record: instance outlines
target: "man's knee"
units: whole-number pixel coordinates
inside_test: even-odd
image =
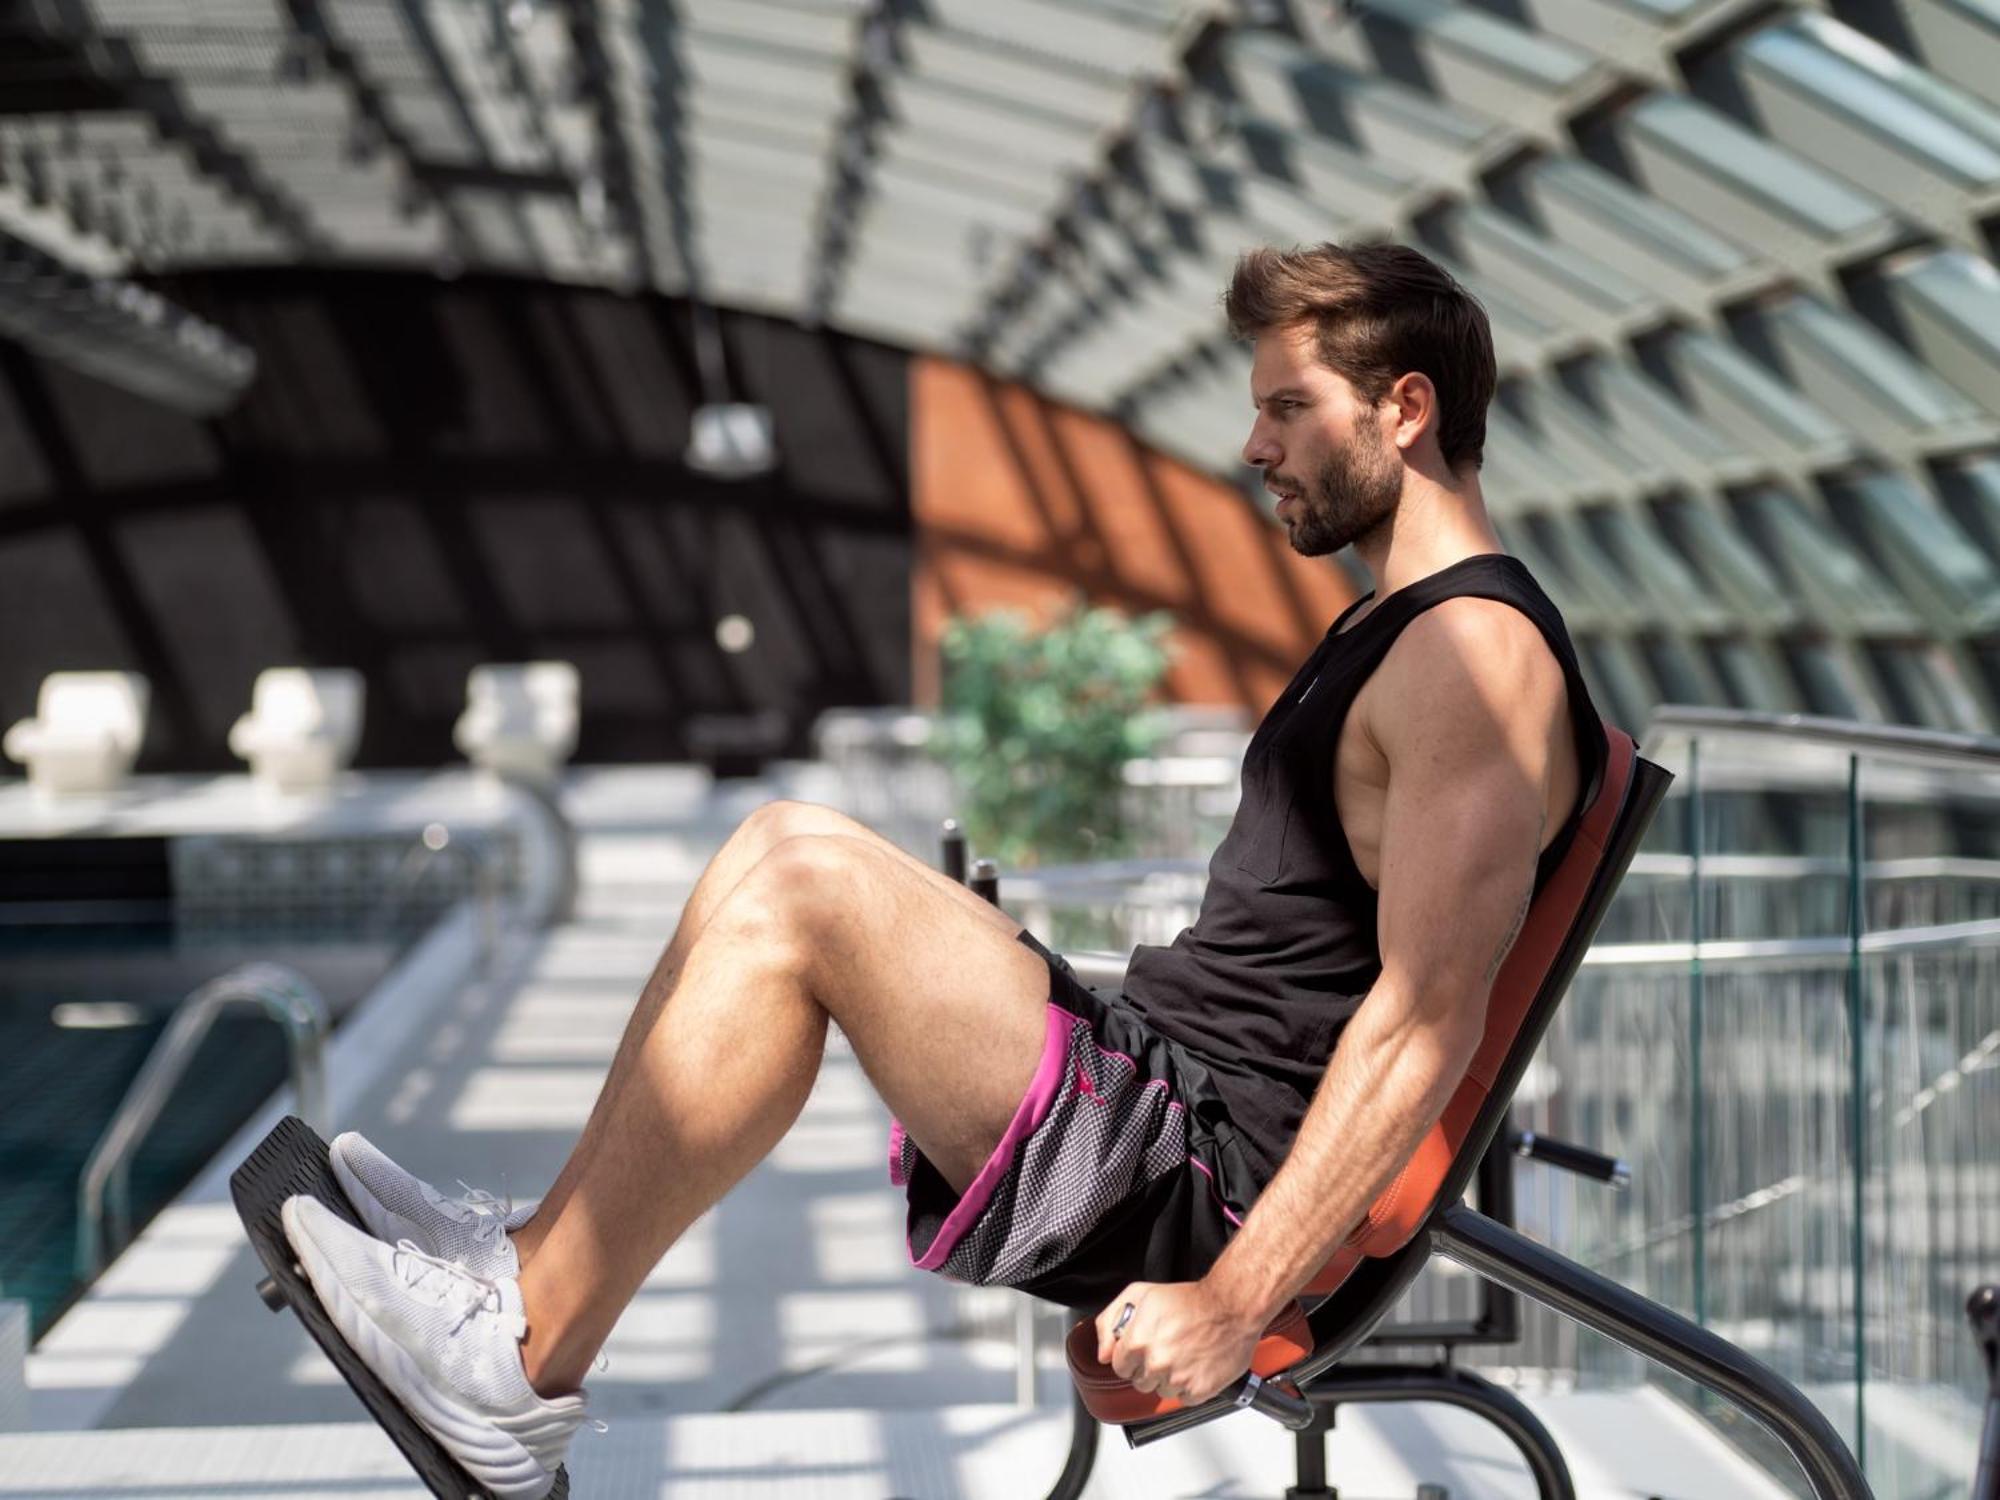
[[[852,838],[815,832],[786,835],[775,839],[733,892],[722,910],[731,927],[751,927],[773,938],[806,942],[830,919],[835,921],[864,886],[870,852]]]
[[[778,799],[761,805],[750,813],[739,827],[735,837],[749,840],[761,857],[788,839],[818,835],[849,834],[861,826],[833,808],[794,800]]]

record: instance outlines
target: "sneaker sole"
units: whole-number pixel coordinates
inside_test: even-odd
[[[321,1275],[320,1252],[309,1234],[298,1222],[294,1205],[289,1201],[280,1208],[286,1236],[326,1312],[349,1344],[410,1414],[472,1476],[501,1500],[540,1500],[553,1488],[554,1478],[525,1447],[491,1420],[441,1395],[407,1351],[374,1323],[335,1275]]]

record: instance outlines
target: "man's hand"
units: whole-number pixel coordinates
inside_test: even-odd
[[[1190,1406],[1217,1394],[1246,1372],[1264,1329],[1259,1324],[1247,1324],[1239,1312],[1226,1305],[1204,1281],[1168,1284],[1132,1283],[1097,1318],[1098,1358],[1140,1391],[1173,1397]],[[1114,1337],[1114,1331],[1128,1302],[1135,1309]]]

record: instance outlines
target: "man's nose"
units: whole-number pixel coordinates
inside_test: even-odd
[[[1242,450],[1243,461],[1252,466],[1262,468],[1274,466],[1281,454],[1278,446],[1268,433],[1261,417],[1254,424]]]

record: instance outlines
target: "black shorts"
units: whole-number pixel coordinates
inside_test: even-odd
[[[1183,1282],[1205,1275],[1247,1213],[1259,1190],[1205,1064],[1185,1048],[1153,1032],[1121,999],[1090,992],[1065,962],[1024,931],[1017,936],[1049,964],[1048,1028],[1041,1063],[1006,1133],[964,1194],[958,1195],[896,1121],[890,1129],[890,1176],[908,1191],[908,1246],[911,1264],[966,1283],[1007,1285],[1066,1306],[1097,1310],[1132,1281]]]

